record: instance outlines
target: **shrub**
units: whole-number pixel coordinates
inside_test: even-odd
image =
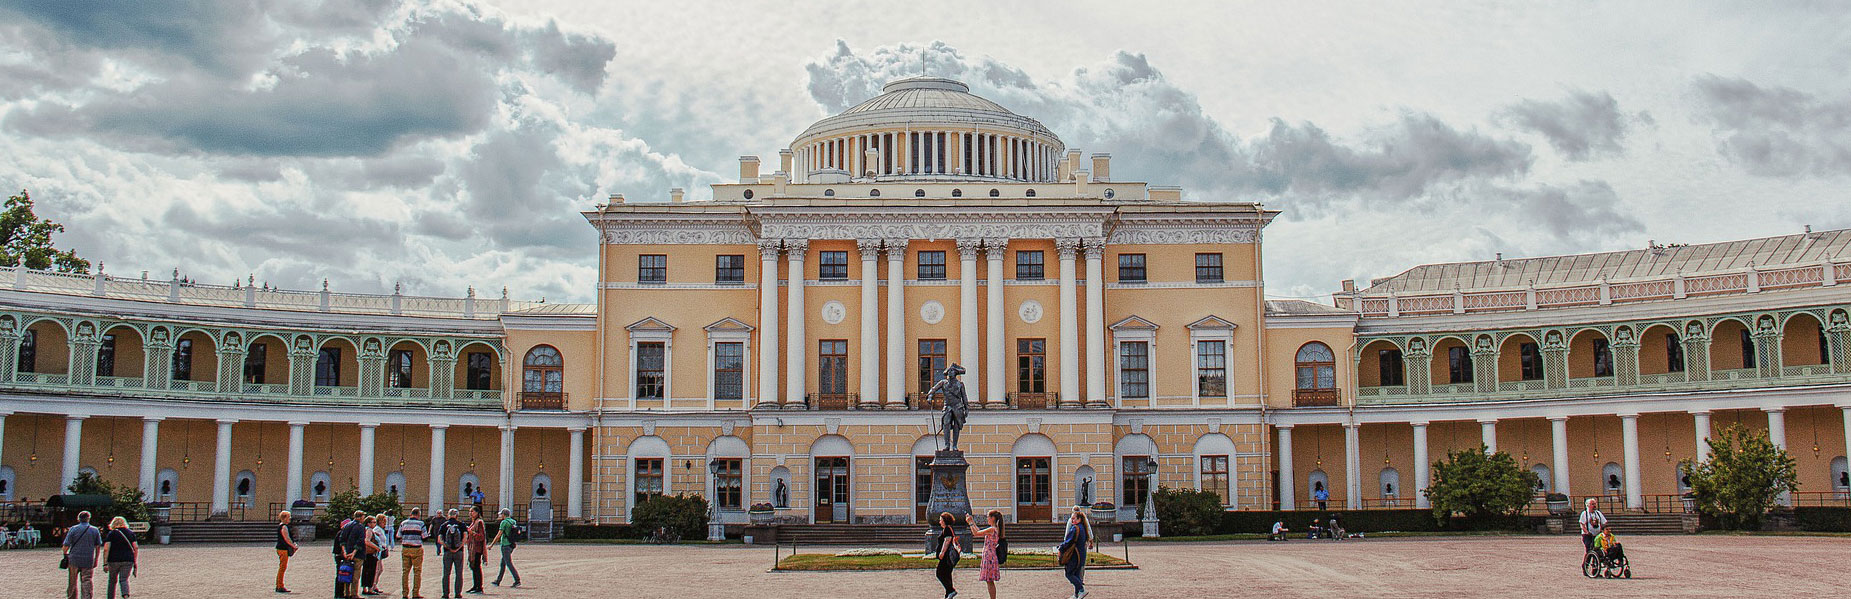
[[[92,509],[92,524],[105,528],[109,521],[115,517],[120,516],[132,522],[148,521],[149,517],[144,495],[137,487],[128,485],[118,485],[89,472],[81,472],[67,489],[69,493],[87,495],[105,495],[111,497],[111,505]]]
[[[1815,532],[1851,532],[1851,508],[1839,507],[1794,507],[1793,511],[1797,525],[1801,530]]]
[[[1220,497],[1211,491],[1169,488],[1160,486],[1154,495],[1158,518],[1165,533],[1175,536],[1194,536],[1211,534],[1220,521],[1223,510]]]
[[[582,524],[568,524],[563,527],[560,537],[566,539],[638,539],[647,538],[639,527],[623,524],[604,524],[600,525]]]
[[[672,496],[658,495],[651,496],[632,509],[631,520],[633,526],[644,531],[653,531],[659,528],[665,528],[675,531],[684,539],[695,539],[706,538],[708,518],[708,504],[701,495],[678,495]]]
[[[350,486],[349,490],[336,493],[329,497],[326,511],[320,515],[320,524],[334,530],[338,530],[340,523],[351,516],[354,511],[361,511],[367,514],[386,513],[398,517],[401,507],[397,496],[387,493],[377,493],[362,497],[356,487]]]
[[[1738,425],[1731,425],[1708,441],[1711,450],[1709,459],[1698,464],[1685,459],[1679,466],[1680,473],[1688,477],[1698,511],[1715,518],[1723,528],[1758,530],[1762,518],[1773,505],[1779,494],[1798,489],[1796,463],[1784,450],[1774,445],[1765,432],[1751,431]]]
[[[1487,453],[1483,445],[1475,449],[1470,448],[1449,452],[1445,459],[1434,464],[1434,480],[1429,487],[1421,491],[1430,500],[1434,519],[1443,522],[1458,513],[1474,520],[1513,514],[1529,503],[1541,479],[1536,473],[1521,468],[1513,457],[1505,452]]]

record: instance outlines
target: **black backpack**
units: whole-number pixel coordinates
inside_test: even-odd
[[[446,521],[440,528],[438,539],[439,543],[453,550],[462,546],[464,541],[464,532],[460,523],[453,519]]]
[[[528,542],[529,536],[527,527],[516,522],[511,528],[512,541],[517,543]]]
[[[1008,542],[1006,536],[1002,536],[1000,529],[998,533],[999,536],[997,546],[997,562],[999,566],[1006,563],[1008,554]]]

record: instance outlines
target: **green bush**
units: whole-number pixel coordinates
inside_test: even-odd
[[[117,485],[89,472],[81,472],[67,489],[70,494],[99,495],[106,495],[112,498],[111,505],[92,510],[92,523],[101,527],[106,527],[109,521],[115,517],[120,516],[131,522],[144,522],[150,520],[142,491],[132,485]]]
[[[332,494],[327,503],[327,509],[319,515],[321,525],[337,531],[341,522],[350,517],[354,511],[361,511],[369,515],[383,513],[390,514],[396,518],[400,517],[401,506],[397,496],[387,493],[377,493],[363,497],[359,493],[357,487],[350,486],[349,490]]]
[[[684,539],[706,539],[708,518],[708,503],[701,495],[649,496],[634,508],[631,514],[632,526],[643,531],[645,535],[659,528],[665,528],[675,531]]]
[[[1851,508],[1839,507],[1794,507],[1793,511],[1797,525],[1801,530],[1813,532],[1851,532]]]
[[[1211,491],[1172,488],[1160,486],[1154,493],[1155,504],[1163,533],[1174,536],[1195,536],[1211,534],[1219,524],[1224,510],[1219,496]]]
[[[1452,451],[1442,460],[1433,464],[1433,481],[1429,487],[1420,491],[1431,501],[1433,519],[1443,523],[1455,515],[1463,515],[1475,521],[1481,521],[1491,517],[1512,515],[1532,501],[1534,491],[1541,483],[1538,475],[1519,466],[1511,455],[1505,452],[1487,453],[1485,446]]]
[[[599,525],[583,524],[570,524],[564,526],[559,537],[565,539],[643,539],[647,537],[643,529],[636,526],[621,524],[603,524]]]
[[[1772,508],[1780,494],[1798,489],[1796,462],[1782,449],[1772,443],[1765,432],[1753,431],[1732,424],[1708,441],[1711,450],[1709,459],[1698,464],[1685,459],[1679,466],[1680,472],[1689,478],[1698,511],[1714,518],[1724,528],[1754,530],[1759,529],[1762,517]]]

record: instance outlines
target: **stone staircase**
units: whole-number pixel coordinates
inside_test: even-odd
[[[172,543],[274,543],[276,524],[262,521],[199,521],[195,522],[177,522],[173,524],[171,539]]]
[[[927,526],[922,524],[788,524],[777,526],[776,539],[783,544],[871,547],[884,547],[898,549],[922,548],[926,542]],[[1039,547],[1057,545],[1064,537],[1065,527],[1064,523],[1018,523],[1006,525],[1005,530],[1012,547]]]
[[[1617,535],[1652,534],[1656,535],[1685,534],[1683,521],[1685,516],[1678,514],[1653,513],[1631,513],[1627,514],[1608,514],[1609,525]]]

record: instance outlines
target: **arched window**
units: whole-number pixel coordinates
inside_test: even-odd
[[[1033,198],[1037,195],[1035,190],[1031,188],[1025,191],[1025,197]]]
[[[925,190],[921,189],[915,189],[915,197],[919,197],[922,198],[926,196]]]
[[[999,189],[992,188],[989,192],[989,197],[999,197],[1000,193]]]
[[[870,197],[880,197],[880,193],[879,189],[870,189],[869,193]]]
[[[1295,382],[1294,397],[1297,405],[1337,405],[1338,393],[1335,379],[1335,357],[1329,346],[1320,342],[1313,341],[1301,346],[1295,357]]]
[[[834,197],[836,192],[832,189],[825,189],[823,195],[826,197]]]
[[[962,193],[961,189],[953,189],[951,193],[951,197],[962,197]]]
[[[563,360],[557,349],[547,345],[532,347],[523,360],[522,396],[521,400],[523,409],[563,409]]]

